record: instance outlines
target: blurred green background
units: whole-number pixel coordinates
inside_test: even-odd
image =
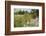
[[[21,9],[19,8],[15,8],[14,11],[14,27],[36,27],[37,26],[38,28],[39,20],[39,10],[37,9],[26,9],[26,10],[22,8]]]

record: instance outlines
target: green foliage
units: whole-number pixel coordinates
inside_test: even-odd
[[[33,9],[32,10],[29,14],[28,11],[23,11],[25,10],[21,11],[21,10],[15,12],[14,15],[14,27],[24,27],[24,25],[29,26],[27,27],[34,26],[36,25],[32,23],[31,25],[30,21],[31,22],[30,20],[35,19],[37,17],[39,17],[39,10]],[[27,24],[27,22],[28,20],[29,22],[29,24]],[[21,16],[16,16],[19,15]],[[22,17],[22,15],[23,15],[23,16]]]

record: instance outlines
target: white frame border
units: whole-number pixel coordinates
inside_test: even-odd
[[[41,27],[42,23],[42,7],[40,6],[28,6],[16,5],[11,5],[11,29],[10,27],[11,31],[24,31],[35,30],[42,30],[42,25]],[[14,28],[14,8],[28,8],[35,9],[39,9],[39,27],[20,27],[16,28],[18,27]]]

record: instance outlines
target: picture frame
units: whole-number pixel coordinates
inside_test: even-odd
[[[18,34],[35,34],[35,33],[44,33],[45,32],[45,4],[44,3],[36,3],[36,2],[5,1],[5,35],[18,35]],[[12,22],[14,21],[12,20],[13,19],[11,13],[13,10],[16,7],[20,9],[20,7],[23,7],[23,8],[25,7],[26,8],[28,7],[28,8],[32,8],[32,6],[35,6],[35,7],[33,7],[34,9],[38,7],[41,7],[41,9],[40,10],[42,15],[41,16],[39,11],[39,15],[41,17],[41,21],[38,22],[41,24],[40,26],[42,26],[41,29],[39,27],[37,31],[37,28],[35,30],[31,30],[30,28],[32,27],[29,28],[27,29],[26,28],[24,30],[23,29],[19,31],[20,28],[18,28],[17,31],[16,28],[15,29],[16,31],[14,31],[12,30],[14,28],[10,25],[13,24]],[[15,7],[12,9],[12,7]],[[11,6],[11,5],[13,5]],[[16,6],[16,5],[18,5]],[[29,7],[28,6],[29,6]],[[31,7],[30,7],[31,6]],[[11,9],[12,9],[12,10]],[[25,9],[24,9],[25,10]],[[13,13],[12,13],[13,14]],[[42,17],[41,17],[42,16]],[[12,19],[11,18],[12,18]],[[21,20],[21,19],[20,19]],[[40,22],[41,22],[41,23]],[[34,28],[33,29],[34,29]],[[29,30],[28,29],[29,29]],[[39,29],[40,29],[40,30]],[[12,31],[11,30],[12,30]],[[23,31],[22,30],[23,30]]]

